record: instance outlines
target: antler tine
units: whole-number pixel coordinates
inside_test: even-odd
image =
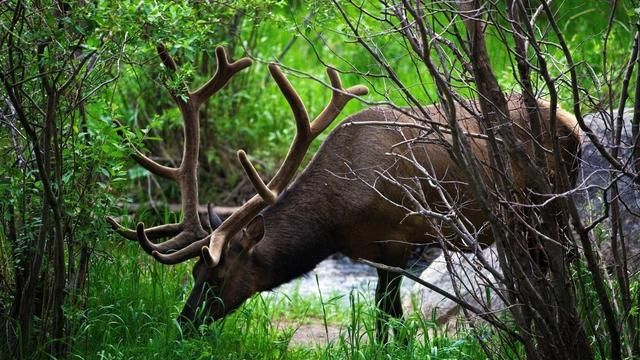
[[[237,153],[238,158],[246,174],[253,185],[257,192],[264,201],[268,204],[273,204],[277,198],[277,194],[270,190],[266,184],[263,181],[243,150],[239,150]]]
[[[146,229],[145,231],[148,238],[153,240],[166,237],[175,236],[183,230],[183,224],[166,224]],[[138,241],[137,231],[129,229],[123,226],[116,221],[114,217],[108,216],[107,220],[110,224],[113,230],[117,232],[120,235],[130,240],[134,241]]]
[[[197,107],[198,106],[226,85],[231,78],[238,72],[248,67],[252,64],[252,60],[246,57],[242,58],[235,62],[229,63],[225,49],[219,45],[216,49],[217,67],[216,72],[212,78],[200,88],[192,93],[191,95]]]
[[[331,67],[327,67],[327,73],[333,89],[332,98],[330,102],[310,125],[312,133],[316,136],[327,128],[344,108],[348,101],[354,97],[367,95],[368,91],[368,87],[361,85],[356,85],[345,90],[342,86],[338,71]]]
[[[167,224],[147,229],[145,229],[142,222],[138,224],[135,231],[126,228],[122,226],[112,217],[106,217],[113,229],[122,236],[133,241],[137,241],[145,252],[151,255],[153,251],[159,252],[163,252],[182,247],[184,243],[191,240],[185,238],[188,236],[182,231],[184,227],[182,223],[178,224]],[[174,236],[173,238],[159,244],[153,244],[150,240],[169,236]]]
[[[293,87],[279,67],[275,64],[270,64],[269,68],[273,77],[290,106],[296,122],[296,135],[285,159],[268,186],[271,189],[277,194],[284,190],[295,174],[307,151],[310,144],[315,137],[311,131],[308,113],[301,99]]]
[[[169,167],[159,164],[153,160],[149,158],[137,150],[134,154],[131,154],[131,156],[137,163],[150,172],[161,177],[172,180],[176,180],[177,176],[177,169]]]
[[[156,47],[157,52],[163,64],[169,69],[174,72],[178,70],[176,69],[178,68],[176,63],[169,53],[166,47],[163,43],[158,43]]]
[[[196,241],[185,247],[172,253],[166,254],[161,253],[157,251],[152,251],[151,255],[159,262],[164,264],[171,265],[180,263],[198,256],[200,255],[201,249],[209,243],[209,237]]]
[[[137,226],[136,233],[137,231],[137,238],[140,245],[144,251],[151,255],[155,251],[161,253],[165,253],[169,251],[182,249],[194,242],[191,238],[192,234],[189,234],[183,231],[179,233],[171,239],[158,244],[152,243],[147,236],[143,223],[141,221]]]
[[[207,235],[203,229],[200,233],[197,228],[185,229],[185,222],[177,223],[165,224],[147,229],[145,229],[143,223],[138,224],[135,231],[127,228],[121,225],[111,217],[107,217],[107,221],[111,224],[113,230],[127,239],[138,242],[143,250],[150,255],[153,251],[162,252],[184,248],[195,241]],[[169,237],[173,237],[161,243],[152,243],[151,240]]]
[[[268,66],[271,74],[281,91],[283,95],[289,104],[294,116],[296,123],[297,136],[305,138],[309,136],[310,132],[309,117],[303,102],[285,75],[277,64],[272,63]]]
[[[238,152],[238,156],[242,165],[258,194],[253,197],[229,218],[215,231],[211,235],[209,245],[202,248],[202,256],[206,263],[212,267],[218,264],[225,244],[229,237],[238,232],[246,222],[250,220],[269,204],[274,203],[277,197],[287,186],[294,176],[304,157],[311,143],[337,116],[351,98],[369,93],[365,86],[355,86],[345,90],[342,87],[338,72],[334,69],[328,67],[327,72],[333,88],[332,100],[316,119],[310,123],[308,114],[301,99],[284,74],[276,64],[270,64],[269,69],[273,77],[290,106],[294,116],[297,131],[292,144],[286,157],[273,179],[266,186],[243,150]]]
[[[140,165],[152,173],[165,178],[175,180],[177,173],[177,169],[161,165],[146,156],[136,149],[134,154],[131,154],[131,157]],[[116,130],[119,136],[124,137],[122,130],[123,125],[116,119],[113,120],[113,124],[118,128]],[[169,57],[172,62],[174,60]],[[165,61],[170,61],[168,60],[162,60]],[[166,48],[164,51],[166,52]]]

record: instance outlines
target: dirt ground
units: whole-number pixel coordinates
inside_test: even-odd
[[[341,329],[339,326],[330,324],[326,325],[321,322],[303,323],[292,321],[280,321],[277,325],[279,329],[289,329],[294,332],[290,342],[289,346],[304,346],[323,345],[334,341],[339,338]]]

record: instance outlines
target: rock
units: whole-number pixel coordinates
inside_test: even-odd
[[[588,224],[606,213],[604,198],[612,199],[611,191],[606,192],[602,189],[608,188],[610,181],[609,164],[583,133],[583,144],[581,160],[581,175],[577,183],[584,189],[576,196],[584,222]],[[620,192],[622,231],[626,242],[630,269],[634,271],[639,268],[640,240],[640,186],[634,183],[630,177],[617,172],[616,175],[621,175],[618,184]],[[611,152],[612,147],[613,121],[607,113],[595,113],[584,116],[585,122],[592,130],[601,143]],[[632,141],[631,128],[632,110],[628,109],[623,113],[624,125],[621,135],[621,145],[618,158],[631,169]],[[605,264],[609,265],[613,264],[613,257],[610,245],[611,222],[607,219],[600,225],[599,230],[603,230],[598,237],[601,253]]]
[[[491,288],[496,282],[494,276],[485,269],[479,272],[480,264],[471,254],[467,254],[450,252],[457,284],[460,289],[461,298],[466,302],[477,307],[483,308],[489,311],[498,311],[504,309],[504,304],[495,294]],[[420,311],[428,319],[432,318],[441,324],[448,324],[450,329],[454,329],[459,314],[462,314],[460,306],[453,301],[415,282],[408,297],[406,297],[403,305],[405,312]],[[444,255],[440,254],[421,275],[421,279],[440,288],[451,294],[455,294],[454,288]],[[483,251],[483,255],[489,264],[499,270],[499,266],[495,247],[491,246]]]

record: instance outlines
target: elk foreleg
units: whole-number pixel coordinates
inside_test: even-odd
[[[375,295],[376,303],[380,311],[376,320],[376,336],[379,342],[383,344],[388,341],[389,321],[392,318],[402,319],[403,314],[400,296],[400,287],[402,276],[385,270],[378,269],[378,282]],[[400,329],[394,329],[396,341],[399,337]]]

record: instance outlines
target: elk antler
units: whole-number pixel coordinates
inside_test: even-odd
[[[333,90],[332,99],[319,116],[310,123],[308,114],[301,99],[279,67],[275,64],[270,64],[269,69],[271,74],[290,106],[296,123],[296,135],[284,161],[269,184],[265,185],[243,150],[239,150],[238,155],[239,159],[247,175],[256,189],[257,194],[235,212],[219,227],[211,234],[208,246],[202,247],[202,257],[209,266],[217,266],[226,242],[263,209],[268,205],[273,203],[281,192],[285,190],[302,162],[311,143],[322,131],[326,129],[342,110],[348,101],[354,97],[368,94],[368,89],[364,86],[360,85],[344,89],[337,71],[332,68],[326,68]],[[177,258],[181,256],[176,253],[168,256]]]
[[[154,174],[177,182],[180,185],[183,219],[180,223],[162,225],[146,229],[143,223],[139,223],[135,231],[122,226],[112,217],[107,218],[113,229],[125,238],[138,241],[145,252],[152,254],[162,254],[172,251],[184,249],[198,240],[205,238],[209,234],[203,227],[197,212],[198,200],[197,170],[198,164],[200,135],[199,122],[199,107],[218,91],[226,85],[235,74],[251,65],[252,61],[248,58],[243,58],[233,63],[229,63],[226,52],[223,47],[216,47],[217,68],[216,73],[201,87],[193,92],[187,91],[186,97],[172,90],[171,95],[178,106],[183,117],[184,141],[182,162],[178,168],[173,168],[161,165],[138,151],[131,156],[143,167]],[[157,49],[158,54],[165,67],[175,73],[178,68],[175,62],[163,44],[158,44]],[[209,217],[213,230],[219,225],[220,221],[209,207]],[[150,241],[168,236],[174,236],[166,241],[156,245]],[[163,258],[155,256],[162,263]]]

